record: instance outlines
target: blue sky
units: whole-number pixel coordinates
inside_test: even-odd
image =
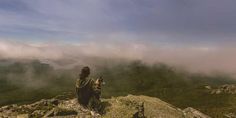
[[[209,45],[218,45],[222,43],[230,43],[235,41],[236,29],[236,0],[0,0],[0,40],[9,40],[37,42],[46,42],[50,40],[56,41],[75,42],[84,42],[92,40],[111,40],[119,40],[123,41],[130,40],[140,40],[146,42],[159,43],[163,43],[166,45]]]

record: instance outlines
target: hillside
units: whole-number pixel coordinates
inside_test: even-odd
[[[90,78],[95,78],[102,75],[106,84],[102,89],[102,98],[107,98],[123,96],[127,96],[128,94],[139,95],[144,95],[158,98],[179,108],[184,109],[190,106],[212,117],[220,118],[227,114],[231,113],[236,114],[236,98],[235,94],[227,94],[227,92],[223,92],[220,94],[212,94],[212,90],[216,90],[223,85],[235,85],[236,83],[235,79],[225,74],[218,73],[209,75],[200,73],[192,73],[167,65],[159,63],[158,64],[150,65],[145,64],[139,61],[123,62],[118,62],[112,61],[108,63],[107,60],[94,63],[93,65]],[[38,101],[42,99],[49,99],[61,94],[69,92],[74,93],[74,85],[82,66],[80,65],[67,69],[59,69],[54,67],[50,64],[35,60],[27,60],[23,61],[15,60],[11,61],[7,60],[0,60],[0,106],[12,104],[26,104]],[[211,90],[207,89],[204,87],[209,86],[213,89]],[[232,90],[227,87],[223,91]]]
[[[104,107],[105,105],[104,114],[100,115],[92,112],[86,109],[81,107],[76,101],[76,99],[58,99],[56,98],[44,100],[44,99],[34,103],[26,105],[12,105],[4,106],[0,108],[0,117],[7,118],[9,117],[14,118],[31,118],[50,117],[54,118],[63,117],[69,118],[84,117],[92,117],[115,118],[132,118],[138,111],[137,107],[142,103],[144,103],[144,116],[148,118],[205,118],[210,118],[209,116],[205,115],[198,111],[192,108],[189,108],[182,110],[157,98],[150,97],[141,95],[141,96],[128,95],[124,97],[114,97],[110,99],[102,99]]]

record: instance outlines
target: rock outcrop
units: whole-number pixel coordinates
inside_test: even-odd
[[[224,117],[227,118],[236,118],[236,114],[232,113],[227,113],[229,114],[225,114]]]
[[[183,111],[186,117],[193,118],[210,118],[210,117],[204,114],[193,108],[189,107],[183,110]]]
[[[210,117],[192,108],[187,108],[183,110],[180,109],[165,102],[160,100],[161,99],[145,96],[139,96],[129,95],[124,97],[119,97],[108,99],[102,99],[103,105],[105,106],[104,111],[101,115],[82,107],[77,103],[76,99],[63,100],[55,99],[56,98],[45,100],[41,100],[37,102],[31,104],[25,105],[12,105],[4,106],[0,108],[0,118],[38,118],[44,117],[57,118],[97,118],[101,117],[106,118],[132,118],[136,114],[140,112],[140,108],[142,108],[141,112],[141,116],[143,115],[147,118],[210,118]],[[141,107],[139,106],[141,102]]]
[[[230,94],[236,94],[236,85],[232,85],[226,84],[224,85],[223,85],[215,89],[211,89],[211,94],[223,94],[221,93]]]

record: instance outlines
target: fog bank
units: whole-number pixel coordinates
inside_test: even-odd
[[[106,41],[100,42],[92,41],[88,42],[72,44],[60,43],[54,43],[50,42],[46,43],[27,43],[7,41],[0,41],[0,59],[36,59],[50,62],[51,61],[64,61],[64,65],[75,65],[79,63],[86,63],[86,60],[93,58],[119,59],[138,60],[151,64],[160,62],[180,67],[182,67],[194,72],[212,72],[219,71],[228,73],[232,74],[236,73],[236,64],[235,62],[236,58],[235,54],[236,50],[233,46],[226,45],[224,46],[206,47],[196,46],[198,47],[190,46],[180,47],[174,46],[161,46],[156,44],[139,42],[104,42]]]

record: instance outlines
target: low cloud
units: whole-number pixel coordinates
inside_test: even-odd
[[[93,41],[81,43],[74,44],[56,43],[39,43],[41,44],[33,43],[14,42],[8,41],[0,41],[0,59],[37,59],[50,62],[54,61],[68,60],[64,61],[65,67],[71,67],[77,64],[89,63],[85,61],[92,58],[118,59],[137,60],[141,60],[146,63],[151,64],[159,62],[185,68],[191,71],[196,72],[212,72],[217,71],[224,72],[232,74],[236,74],[236,62],[235,64],[236,56],[233,54],[236,52],[236,48],[232,46],[227,45],[218,47],[203,47],[199,46],[195,47],[191,46],[187,47],[163,46],[158,46],[154,44],[150,43],[136,42],[135,41],[129,42],[104,42]],[[57,66],[59,65],[53,64]]]

